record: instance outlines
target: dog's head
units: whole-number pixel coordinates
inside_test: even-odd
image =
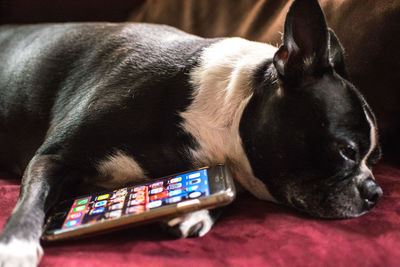
[[[372,208],[382,195],[382,189],[375,183],[371,168],[380,157],[380,148],[378,144],[376,120],[370,108],[359,92],[347,79],[343,59],[343,49],[333,32],[327,28],[323,13],[316,0],[296,0],[291,7],[286,18],[284,33],[284,43],[275,54],[272,64],[268,62],[259,69],[254,79],[255,92],[244,112],[240,126],[240,130],[244,146],[255,175],[264,183],[276,200],[316,216],[328,218],[343,218],[359,216]],[[272,84],[266,81],[277,75],[277,82]]]

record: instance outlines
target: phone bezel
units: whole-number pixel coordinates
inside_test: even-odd
[[[159,180],[168,179],[172,176],[176,176],[195,171],[207,169],[210,195],[197,199],[198,203],[190,203],[183,208],[178,206],[181,202],[165,206],[143,213],[121,217],[116,219],[99,222],[86,227],[82,227],[68,231],[57,233],[61,228],[66,218],[71,207],[75,200],[82,197],[77,197],[67,200],[61,202],[52,208],[46,217],[46,222],[43,227],[42,241],[51,241],[74,238],[89,235],[98,234],[145,223],[149,223],[169,217],[175,217],[185,213],[200,209],[215,208],[215,207],[229,204],[235,198],[235,189],[231,175],[227,169],[221,164],[211,167],[204,167],[193,170],[178,173],[155,179],[153,180]],[[103,193],[97,192],[89,196]],[[189,202],[192,200],[187,200],[183,202]],[[90,195],[82,196],[83,198]],[[106,192],[112,191],[108,189]]]

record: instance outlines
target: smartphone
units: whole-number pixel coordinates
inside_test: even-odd
[[[150,182],[105,192],[80,197],[62,202],[53,207],[46,217],[46,221],[43,228],[42,241],[52,241],[68,239],[75,239],[129,227],[136,225],[154,222],[159,220],[181,216],[182,214],[202,209],[210,209],[229,204],[235,198],[235,189],[231,174],[224,165],[217,165],[213,167],[206,167],[186,172],[176,174],[153,180]]]

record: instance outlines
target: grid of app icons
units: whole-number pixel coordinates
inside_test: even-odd
[[[206,169],[200,170],[162,179],[143,185],[124,188],[110,192],[78,199],[75,200],[71,208],[63,225],[62,229],[69,229],[106,220],[115,219],[125,215],[131,215],[138,214],[167,205],[173,204],[182,201],[209,195],[208,178]]]

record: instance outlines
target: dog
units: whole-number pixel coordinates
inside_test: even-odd
[[[284,26],[283,45],[278,48],[270,45],[237,38],[204,39],[167,26],[124,23],[120,24],[104,23],[48,24],[21,26],[1,26],[0,33],[0,160],[3,169],[23,174],[19,199],[0,236],[0,261],[2,266],[35,266],[43,254],[39,241],[47,208],[63,198],[131,184],[153,177],[224,162],[232,172],[237,183],[258,198],[288,205],[317,217],[328,218],[348,218],[360,216],[372,209],[382,195],[382,190],[375,181],[371,168],[381,157],[376,120],[372,111],[360,93],[347,79],[343,49],[333,31],[328,29],[321,8],[316,0],[295,0],[288,12]],[[215,219],[209,211],[203,210],[183,216],[176,225],[168,224],[183,236],[201,236],[209,231]]]

